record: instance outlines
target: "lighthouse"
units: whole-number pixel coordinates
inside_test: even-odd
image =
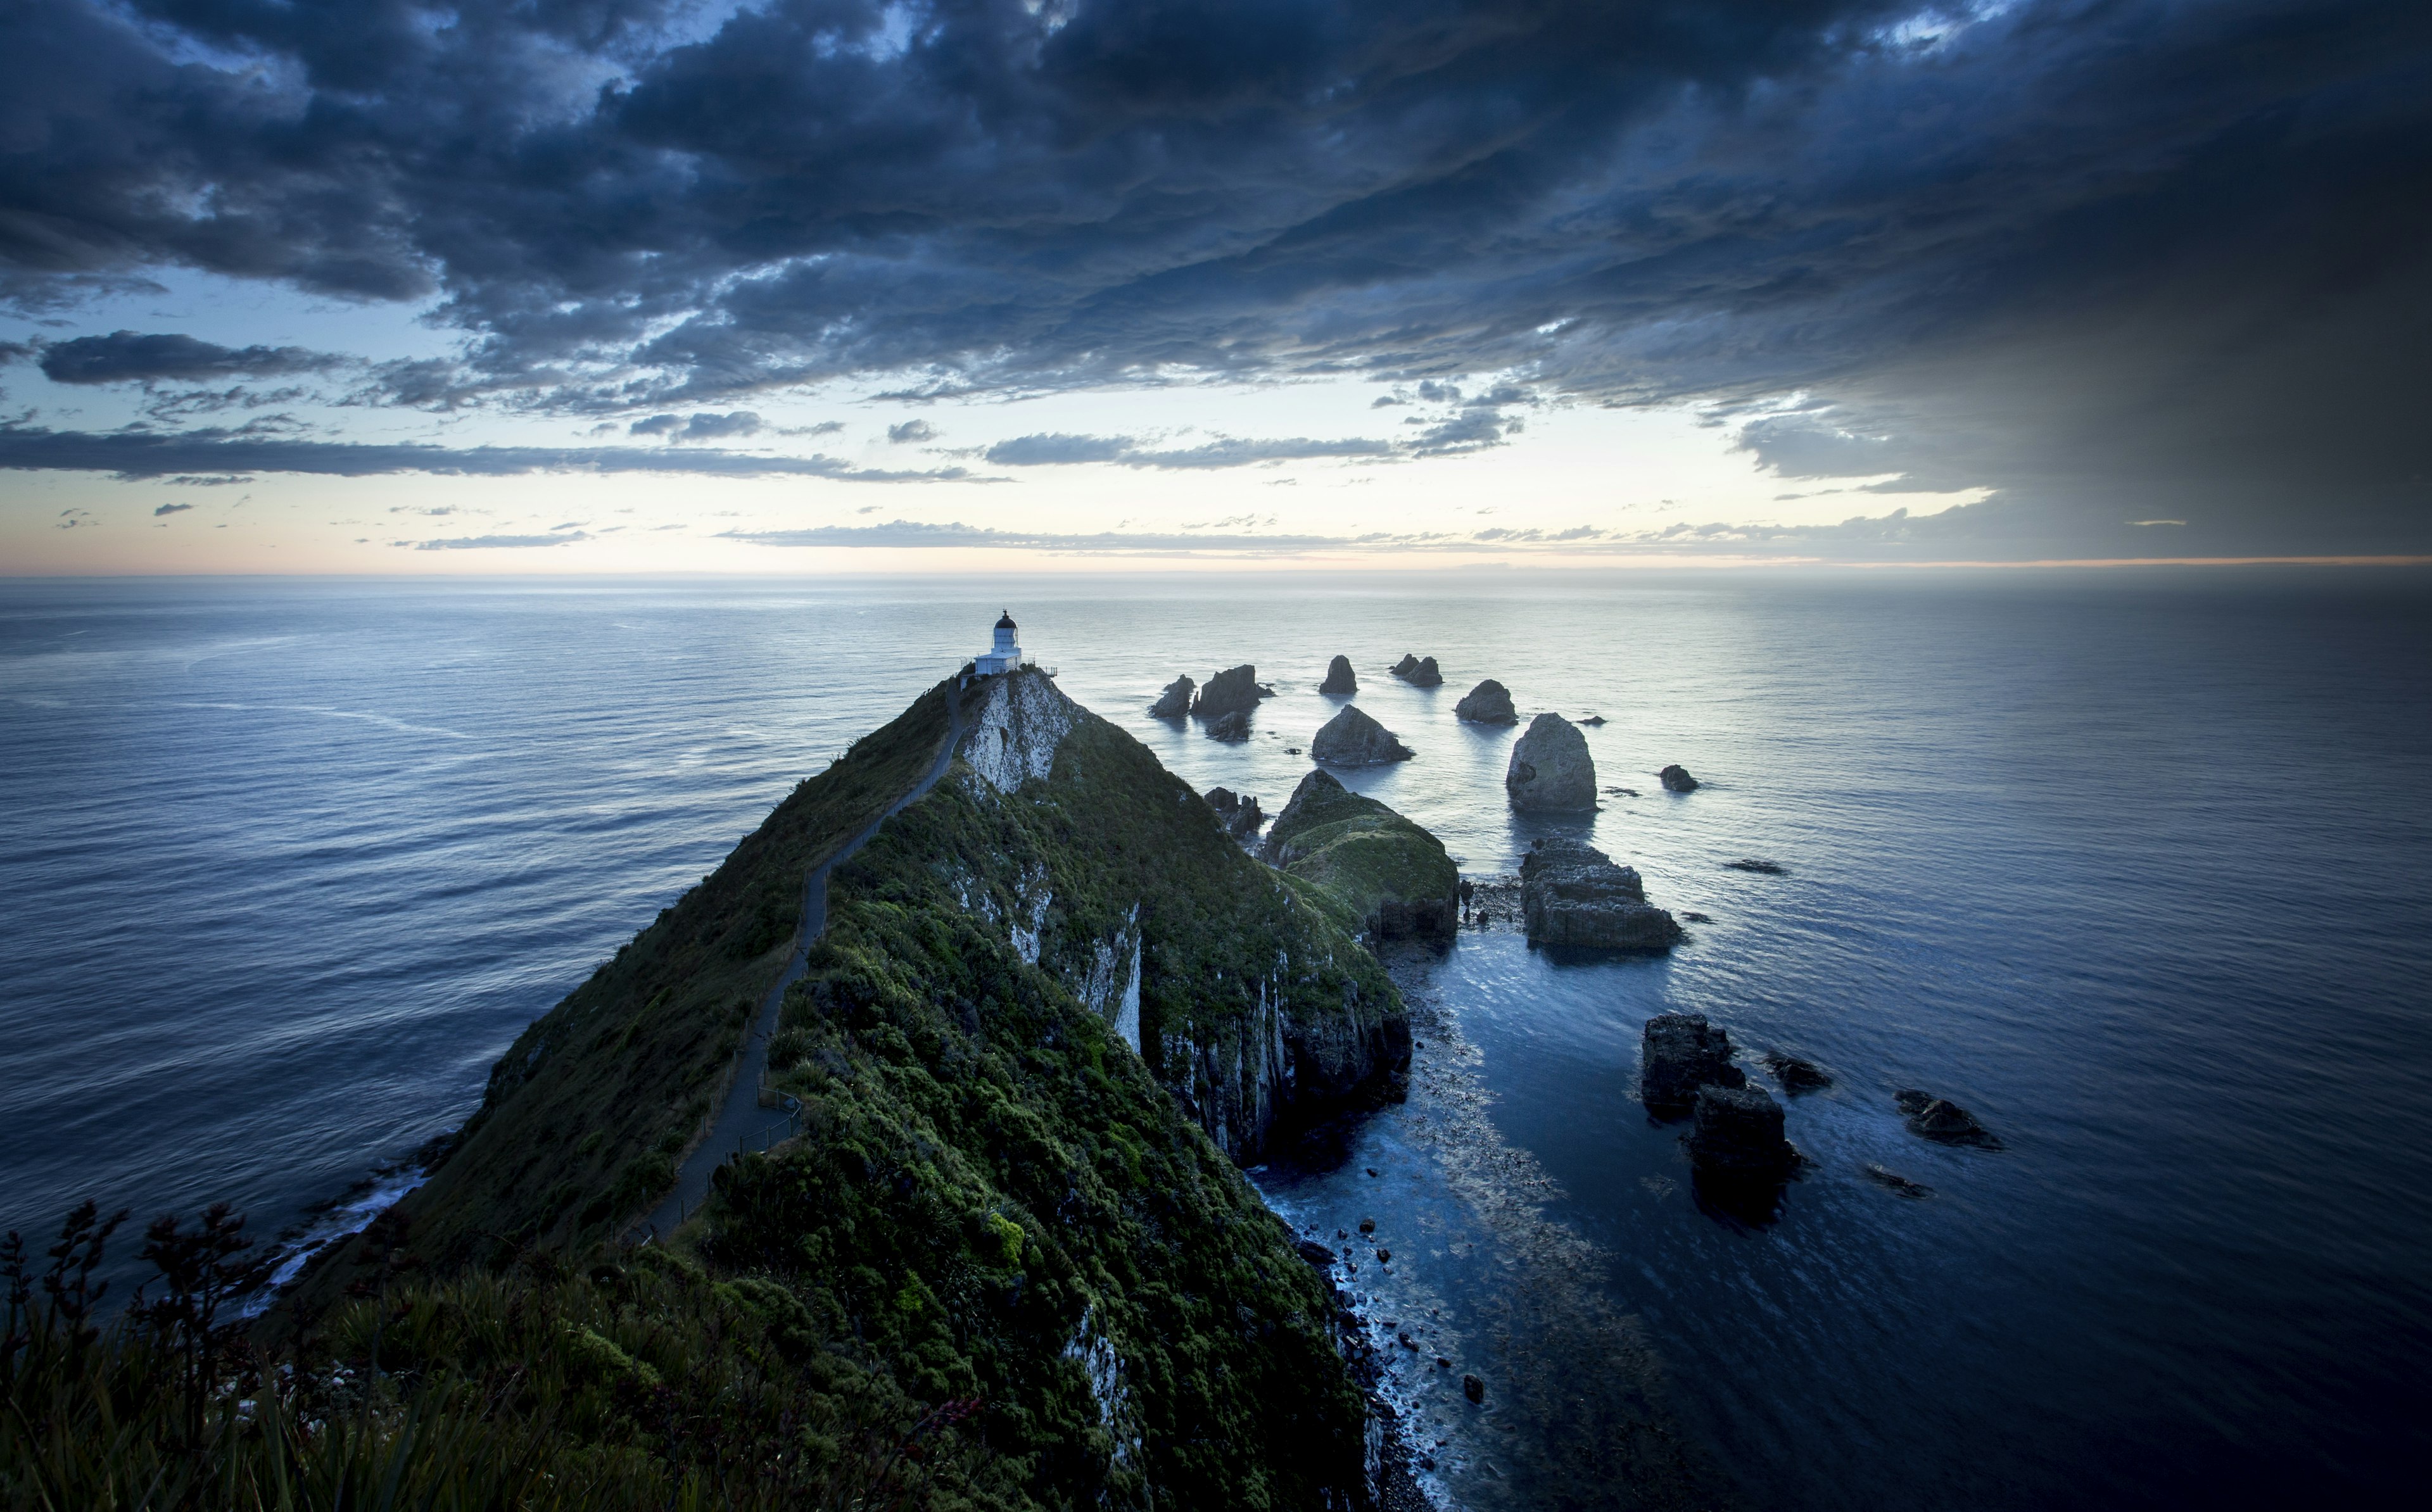
[[[990,675],[1017,670],[1022,664],[1022,652],[1017,642],[1017,626],[1007,611],[1003,613],[994,627],[991,649],[974,659],[974,670],[980,675]]]

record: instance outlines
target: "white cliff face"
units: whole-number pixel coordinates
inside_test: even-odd
[[[1140,1001],[1141,972],[1141,937],[1139,926],[1139,904],[1134,905],[1114,936],[1095,942],[1087,973],[1072,988],[1089,1011],[1108,1024],[1137,1054],[1140,1050]]]
[[[1141,943],[1136,932],[1132,944],[1128,981],[1114,1020],[1115,1033],[1137,1053],[1141,1050],[1140,1026]],[[1136,921],[1138,910],[1136,905],[1132,915]]]
[[[1039,869],[1035,880],[1026,874],[1024,880],[1025,916],[1017,916],[1011,926],[1010,938],[1015,950],[1026,964],[1035,966],[1039,963],[1048,910],[1053,902],[1053,894],[1047,885],[1047,875],[1043,867]]]
[[[1049,678],[1036,671],[1022,671],[990,679],[956,751],[978,779],[1000,793],[1011,793],[1032,778],[1045,778],[1052,768],[1057,748],[1073,727],[1076,709]]]
[[[1075,1333],[1062,1352],[1062,1357],[1079,1363],[1088,1378],[1102,1427],[1111,1443],[1110,1460],[1115,1468],[1134,1470],[1140,1461],[1141,1433],[1120,1356],[1111,1341],[1094,1326],[1094,1308],[1086,1308]]]

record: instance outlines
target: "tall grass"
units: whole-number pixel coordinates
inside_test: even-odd
[[[0,1245],[7,1297],[0,1363],[0,1507],[14,1512],[116,1512],[120,1509],[353,1512],[707,1512],[711,1508],[880,1508],[931,1504],[963,1470],[956,1428],[971,1403],[923,1410],[839,1361],[823,1370],[752,1306],[751,1286],[720,1285],[674,1260],[573,1274],[551,1263],[444,1283],[400,1275],[347,1304],[276,1360],[256,1352],[232,1306],[258,1274],[232,1216],[216,1209],[194,1231],[157,1221],[143,1251],[157,1275],[112,1317],[93,1275],[119,1223],[87,1204],[70,1215],[41,1270],[13,1232]]]

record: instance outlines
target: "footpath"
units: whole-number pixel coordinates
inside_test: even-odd
[[[630,1237],[644,1242],[673,1232],[706,1199],[715,1171],[735,1153],[763,1149],[793,1132],[793,1111],[764,1108],[759,1100],[771,1038],[777,1030],[785,991],[807,972],[807,950],[824,933],[829,871],[866,845],[887,820],[928,793],[949,768],[962,733],[959,689],[949,697],[950,730],[940,755],[930,772],[910,791],[807,876],[804,904],[794,954],[761,1003],[752,1031],[739,1052],[732,1083],[708,1134],[683,1161],[672,1190]]]

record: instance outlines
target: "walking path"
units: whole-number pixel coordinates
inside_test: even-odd
[[[732,1084],[708,1134],[681,1164],[673,1189],[633,1235],[643,1241],[671,1233],[706,1198],[715,1170],[738,1151],[762,1149],[792,1131],[793,1113],[760,1108],[757,1099],[785,991],[807,972],[807,951],[825,931],[828,877],[833,866],[855,854],[888,818],[927,794],[947,771],[961,735],[959,688],[949,695],[950,726],[944,748],[934,767],[914,788],[809,875],[797,947],[785,970],[762,1002],[752,1030],[740,1051]]]

